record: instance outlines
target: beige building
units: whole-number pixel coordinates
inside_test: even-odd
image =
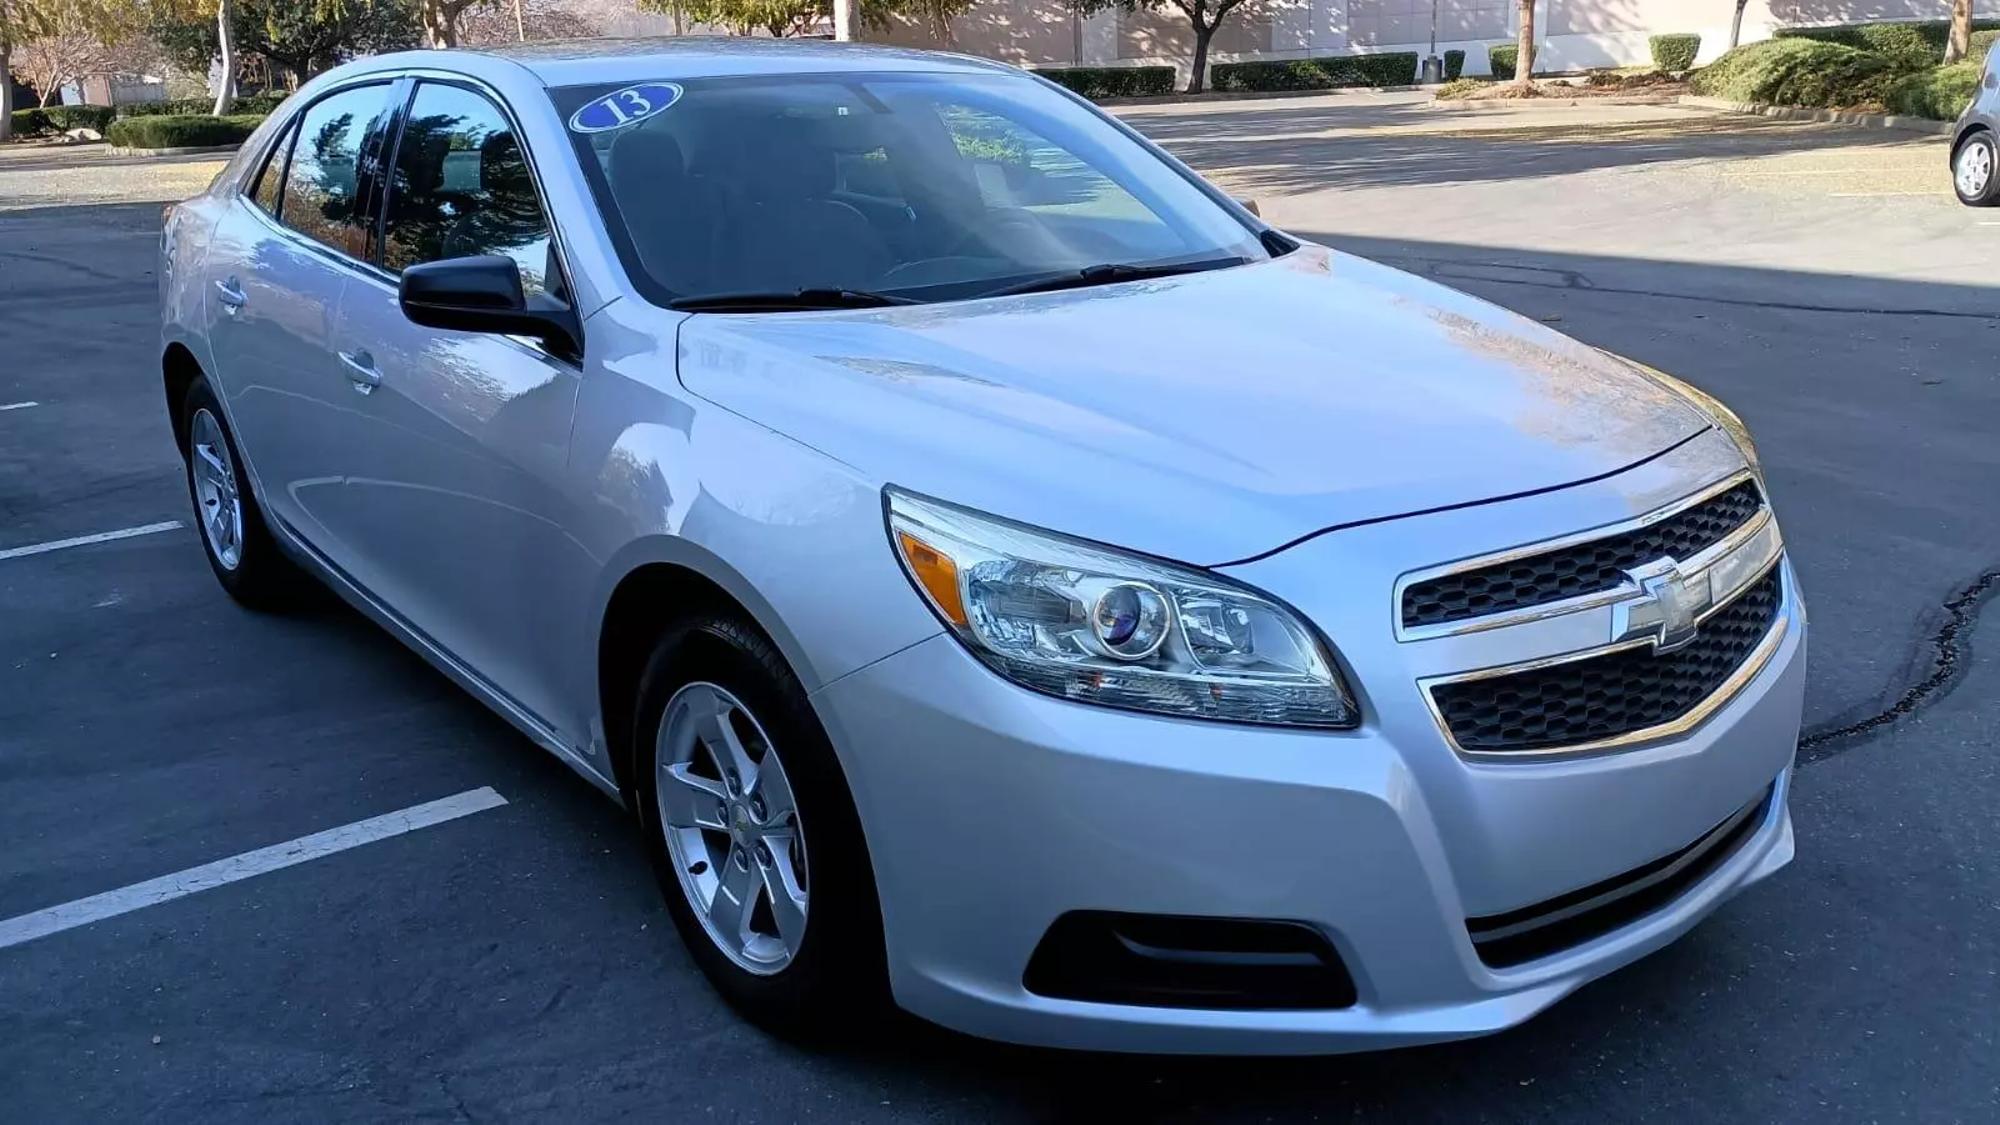
[[[1301,58],[1386,51],[1427,51],[1435,12],[1437,50],[1465,49],[1467,75],[1487,74],[1486,46],[1515,38],[1516,0],[1319,0],[1250,0],[1231,14],[1212,44],[1210,63]],[[1032,66],[1174,65],[1184,85],[1194,40],[1188,20],[1173,8],[1127,13],[1115,9],[1079,18],[1059,0],[977,0],[976,6],[954,21],[949,44],[926,27],[907,22],[868,36],[914,46],[941,47]],[[1649,35],[1691,32],[1702,35],[1702,63],[1726,49],[1734,0],[1535,0],[1535,19],[1543,42],[1538,69],[1566,70],[1650,62]],[[1743,17],[1742,41],[1755,41],[1784,26],[1898,19],[1945,19],[1950,0],[1750,0]],[[2000,17],[2000,0],[1975,0],[1976,15]]]

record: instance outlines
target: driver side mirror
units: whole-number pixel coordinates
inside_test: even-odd
[[[529,336],[540,340],[552,351],[569,357],[582,354],[582,330],[573,308],[543,294],[525,295],[517,262],[505,256],[491,255],[433,261],[405,268],[399,286],[399,304],[408,320],[429,327],[474,332]]]

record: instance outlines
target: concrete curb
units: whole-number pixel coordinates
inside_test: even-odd
[[[1418,84],[1377,87],[1341,87],[1305,90],[1267,91],[1211,91],[1193,95],[1184,93],[1150,96],[1126,96],[1095,99],[1093,103],[1102,106],[1134,106],[1169,105],[1218,101],[1263,100],[1308,97],[1369,95],[1413,92],[1429,88]]]
[[[1690,107],[1788,120],[1827,123],[1887,129],[1929,135],[1949,136],[1953,129],[1953,123],[1898,115],[1880,115],[1846,111],[1769,105],[1760,103],[1738,103],[1719,98],[1694,95],[1681,95],[1678,103]]]
[[[1526,108],[1591,106],[1596,105],[1673,105],[1684,96],[1669,94],[1654,95],[1613,95],[1589,97],[1542,97],[1515,99],[1432,99],[1428,104],[1432,109],[1447,110],[1468,110],[1476,112],[1492,112]]]
[[[202,154],[234,153],[241,144],[228,144],[213,146],[187,146],[156,148],[143,148],[113,145],[109,146],[110,155],[124,157],[159,157]]]

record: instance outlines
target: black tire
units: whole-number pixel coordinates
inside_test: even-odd
[[[670,627],[657,643],[641,677],[634,725],[633,790],[641,833],[669,911],[687,949],[716,989],[737,1009],[764,1029],[789,1038],[822,1039],[836,1032],[851,1038],[889,1008],[881,918],[870,861],[858,814],[836,756],[798,680],[775,647],[757,628],[735,615],[701,614]],[[694,683],[718,685],[744,704],[778,751],[795,800],[811,870],[804,938],[783,968],[763,976],[739,966],[711,938],[669,853],[658,800],[658,740],[669,702],[683,688]]]
[[[1994,133],[1982,129],[1967,135],[1953,152],[1951,169],[1954,191],[1961,202],[1969,206],[1990,207],[2000,203],[2000,147],[1996,147],[1996,139]],[[1965,162],[1982,160],[1986,171],[1983,184],[1974,183],[1970,192],[1963,180]]]
[[[312,593],[312,580],[274,543],[243,468],[244,463],[227,420],[204,376],[193,380],[182,400],[179,419],[184,472],[194,516],[193,525],[211,569],[226,592],[239,603],[259,611],[294,608]],[[240,508],[241,532],[234,561],[226,559],[208,529],[201,492],[197,479],[197,417],[205,414],[212,421],[228,453],[227,466]]]

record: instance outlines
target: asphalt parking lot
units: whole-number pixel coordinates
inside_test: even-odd
[[[1754,428],[1814,619],[1807,733],[1793,797],[1800,859],[1673,947],[1577,994],[1523,1028],[1486,1040],[1365,1057],[1256,1061],[1085,1057],[997,1047],[910,1025],[862,1029],[840,1049],[805,1050],[753,1032],[716,1000],[682,951],[620,811],[383,635],[336,604],[287,618],[246,614],[223,597],[186,527],[61,547],[49,545],[185,519],[186,501],[158,393],[152,264],[161,195],[207,181],[199,163],[132,182],[0,160],[0,1120],[636,1117],[670,1120],[1202,1120],[1991,1120],[2000,1109],[2000,765],[2000,614],[1979,615],[2000,571],[1999,214],[1956,207],[1936,140],[1643,107],[1448,114],[1393,96],[1131,108],[1126,117],[1294,231],[1455,285],[1692,380],[1735,405]],[[30,940],[8,927],[21,918],[241,854],[456,797],[464,815]]]

